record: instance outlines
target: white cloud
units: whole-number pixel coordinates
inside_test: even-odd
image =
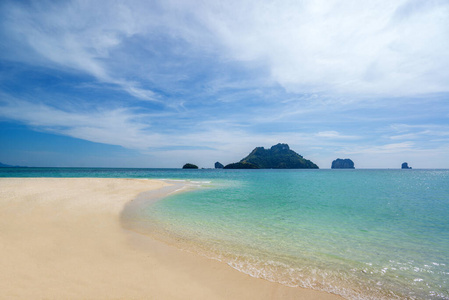
[[[406,139],[407,140],[416,139],[420,137],[420,133],[407,133],[409,134],[405,134],[390,136],[389,138],[393,140],[402,140]]]
[[[252,135],[241,129],[230,126],[224,128],[220,125],[216,126],[204,125],[199,121],[196,125],[194,131],[185,130],[182,125],[180,130],[170,129],[164,133],[163,128],[154,128],[151,124],[154,118],[172,118],[170,114],[155,115],[137,113],[133,110],[124,108],[102,109],[92,111],[74,110],[69,111],[44,104],[31,102],[18,99],[2,94],[0,117],[15,120],[31,126],[36,129],[65,135],[94,142],[121,146],[125,148],[145,151],[161,148],[169,148],[163,151],[175,151],[179,148],[195,146],[202,147],[218,147],[223,151],[236,150],[235,142],[239,143],[242,148],[259,143],[265,139],[259,135]],[[275,137],[269,140],[275,142]]]
[[[207,168],[213,163],[208,160],[219,160],[225,163],[235,162],[245,156],[256,146],[270,147],[280,142],[289,143],[291,148],[307,157],[307,155],[314,152],[309,146],[316,145],[319,139],[314,134],[290,133],[252,133],[230,121],[212,122],[206,121],[197,123],[188,129],[183,126],[179,129],[169,128],[165,131],[161,128],[152,126],[153,120],[158,118],[167,119],[175,117],[169,113],[161,114],[140,114],[130,109],[120,108],[103,109],[87,111],[71,108],[70,112],[62,108],[58,108],[41,103],[35,103],[18,99],[2,94],[0,117],[14,120],[32,126],[35,130],[59,134],[94,142],[121,146],[128,149],[134,149],[153,158],[153,166],[157,165],[158,157],[165,157],[160,166],[176,167],[184,160],[197,161]]]
[[[413,150],[414,143],[409,141],[405,142],[397,143],[394,143],[382,145],[356,147],[349,149],[346,150],[346,153],[351,154],[358,154],[362,153],[367,154],[383,154],[402,153]]]
[[[135,24],[134,15],[140,11],[132,12],[129,7],[122,4],[106,5],[102,2],[73,1],[64,3],[33,3],[29,7],[10,4],[5,6],[9,12],[4,15],[4,30],[10,39],[10,43],[19,48],[29,47],[33,52],[26,52],[20,57],[14,57],[15,60],[22,60],[32,64],[37,63],[49,67],[70,69],[82,72],[92,76],[101,82],[117,85],[137,99],[152,101],[158,101],[152,91],[141,87],[139,83],[125,79],[117,72],[111,68],[111,52],[120,45],[129,37],[143,31],[146,27]]]
[[[121,146],[131,149],[145,149],[152,145],[161,143],[162,139],[160,135],[156,133],[147,132],[148,125],[139,121],[143,116],[124,108],[112,109],[103,109],[95,111],[67,111],[53,107],[40,103],[34,103],[8,97],[8,100],[3,99],[0,114],[1,117],[18,121],[31,126],[35,129],[65,135],[98,143],[102,143]]]
[[[396,140],[405,140],[403,139],[412,140],[430,140],[436,137],[444,137],[449,136],[449,125],[424,124],[412,124],[414,125],[406,124],[394,124],[390,126],[394,134],[388,137],[391,139]]]
[[[223,60],[236,61],[262,61],[269,70],[270,77],[289,91],[301,93],[338,93],[358,95],[378,95],[401,96],[449,91],[449,16],[449,1],[376,1],[372,2],[349,0],[277,1],[254,1],[203,2],[193,1],[115,1],[106,5],[101,1],[74,1],[64,4],[34,4],[29,7],[12,4],[5,24],[11,36],[15,37],[18,44],[24,41],[37,53],[54,64],[88,73],[101,81],[116,84],[135,97],[146,100],[155,100],[153,92],[141,85],[150,77],[157,76],[151,68],[134,74],[138,81],[124,79],[119,69],[126,69],[131,55],[122,60],[110,54],[120,47],[128,47],[131,37],[149,42],[148,38],[161,36],[184,42],[199,56],[212,53]]]
[[[336,131],[323,131],[317,133],[316,136],[320,138],[332,139],[336,139],[340,140],[343,139],[350,140],[354,139],[358,139],[361,137],[348,135],[343,135]]]
[[[31,126],[37,130],[65,135],[94,142],[121,146],[125,148],[137,150],[149,159],[142,164],[154,167],[178,167],[188,161],[204,167],[212,167],[215,160],[225,164],[237,161],[244,157],[256,146],[269,147],[280,142],[289,144],[290,148],[316,163],[322,168],[329,168],[332,161],[338,157],[349,157],[355,162],[357,168],[397,168],[403,161],[407,161],[415,168],[432,167],[436,168],[448,165],[447,152],[449,148],[448,140],[436,146],[427,148],[411,140],[397,143],[368,144],[363,139],[352,136],[345,136],[336,131],[323,131],[316,133],[286,132],[258,133],[250,132],[244,127],[237,126],[232,121],[210,122],[198,122],[188,130],[181,128],[177,130],[173,128],[165,132],[159,128],[152,126],[153,120],[159,118],[172,118],[169,113],[158,115],[140,114],[128,109],[121,108],[97,110],[93,111],[73,110],[69,112],[63,109],[16,99],[3,94],[0,117],[16,120]],[[407,125],[396,125],[401,129]]]
[[[0,59],[23,62],[23,74],[37,66],[65,71],[54,75],[62,77],[56,91],[48,90],[26,98],[41,82],[33,82],[34,87],[20,86],[3,91],[17,98],[0,94],[6,104],[1,107],[0,116],[30,125],[34,128],[97,142],[121,146],[163,156],[174,152],[201,158],[201,153],[217,153],[231,161],[241,158],[256,146],[268,146],[284,141],[304,156],[312,155],[326,166],[328,159],[336,153],[369,156],[377,151],[384,155],[422,152],[423,137],[447,137],[448,126],[417,125],[412,122],[429,122],[448,105],[443,96],[432,102],[426,97],[394,98],[398,96],[449,92],[449,2],[442,0],[357,1],[353,0],[267,1],[246,0],[221,2],[188,0],[120,1],[111,2],[74,0],[65,2],[31,2],[27,4],[12,1],[0,3],[1,31]],[[87,88],[72,97],[82,102],[79,107],[97,108],[87,111],[54,105],[59,97],[64,97],[63,85],[73,87],[65,72],[75,72],[92,77],[78,84]],[[112,86],[132,95],[119,100],[120,93],[113,95],[113,105],[108,106],[110,93],[102,95],[101,88]],[[426,117],[420,116],[417,103],[435,103],[435,109],[425,109]],[[92,86],[96,86],[95,96],[85,94]],[[129,103],[131,98],[156,102]],[[399,124],[389,127],[391,122],[409,122],[413,125]],[[193,145],[198,146],[204,150],[184,150]],[[94,98],[98,95],[103,98],[97,102]]]
[[[242,6],[233,3],[216,5],[205,12],[200,10],[200,17],[218,36],[223,44],[230,49],[232,58],[243,60],[264,60],[269,62],[272,77],[287,89],[294,92],[336,92],[357,94],[402,95],[449,91],[448,80],[449,53],[445,50],[449,48],[449,3],[444,1],[431,1],[418,9],[407,8],[414,5],[417,1],[337,1],[320,0],[316,1],[243,1]]]

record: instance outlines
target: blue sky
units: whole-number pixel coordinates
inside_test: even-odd
[[[269,147],[280,142],[289,144],[292,149],[326,169],[335,158],[352,158],[357,168],[398,168],[405,160],[414,168],[449,168],[449,2],[445,0],[373,1],[189,1],[3,1],[0,5],[0,162],[15,165],[40,166],[155,167],[180,167],[187,162],[211,168],[216,160],[225,164],[238,161],[257,146]]]

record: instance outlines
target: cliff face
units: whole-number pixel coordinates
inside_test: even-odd
[[[334,169],[354,169],[354,162],[350,159],[340,159],[338,158],[332,162],[332,164],[331,168]]]
[[[258,168],[265,169],[306,169],[310,168],[314,169],[318,169],[318,166],[309,160],[303,158],[302,156],[291,150],[287,144],[278,144],[268,149],[262,147],[258,147],[253,150],[248,156],[242,159],[239,163],[227,165],[225,168],[239,168],[244,166],[249,168],[249,164]]]

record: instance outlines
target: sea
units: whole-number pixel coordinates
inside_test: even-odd
[[[248,275],[294,287],[303,287],[334,293],[349,299],[449,299],[449,170],[395,170],[391,169],[319,170],[237,170],[207,169],[193,170],[171,169],[109,169],[87,168],[0,168],[0,177],[56,177],[135,178],[164,179],[177,184],[184,189],[155,202],[142,200],[126,217],[135,220],[133,229],[183,249],[220,261]]]

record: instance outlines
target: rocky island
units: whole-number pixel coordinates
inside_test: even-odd
[[[198,169],[198,166],[195,165],[190,163],[188,163],[184,165],[183,168],[184,169]]]
[[[404,169],[412,169],[412,167],[409,167],[407,162],[403,162],[405,163],[402,163],[401,168]]]
[[[282,144],[280,143],[273,146],[269,149],[265,149],[264,147],[257,147],[246,157],[239,162],[230,164],[225,166],[224,169],[318,169],[319,167],[311,161],[304,158],[289,148],[288,144]]]
[[[214,166],[215,166],[215,169],[223,169],[224,167],[224,165],[219,162],[216,162]]]
[[[350,159],[342,159],[338,158],[332,162],[331,168],[334,169],[355,169],[354,164],[354,162]]]

